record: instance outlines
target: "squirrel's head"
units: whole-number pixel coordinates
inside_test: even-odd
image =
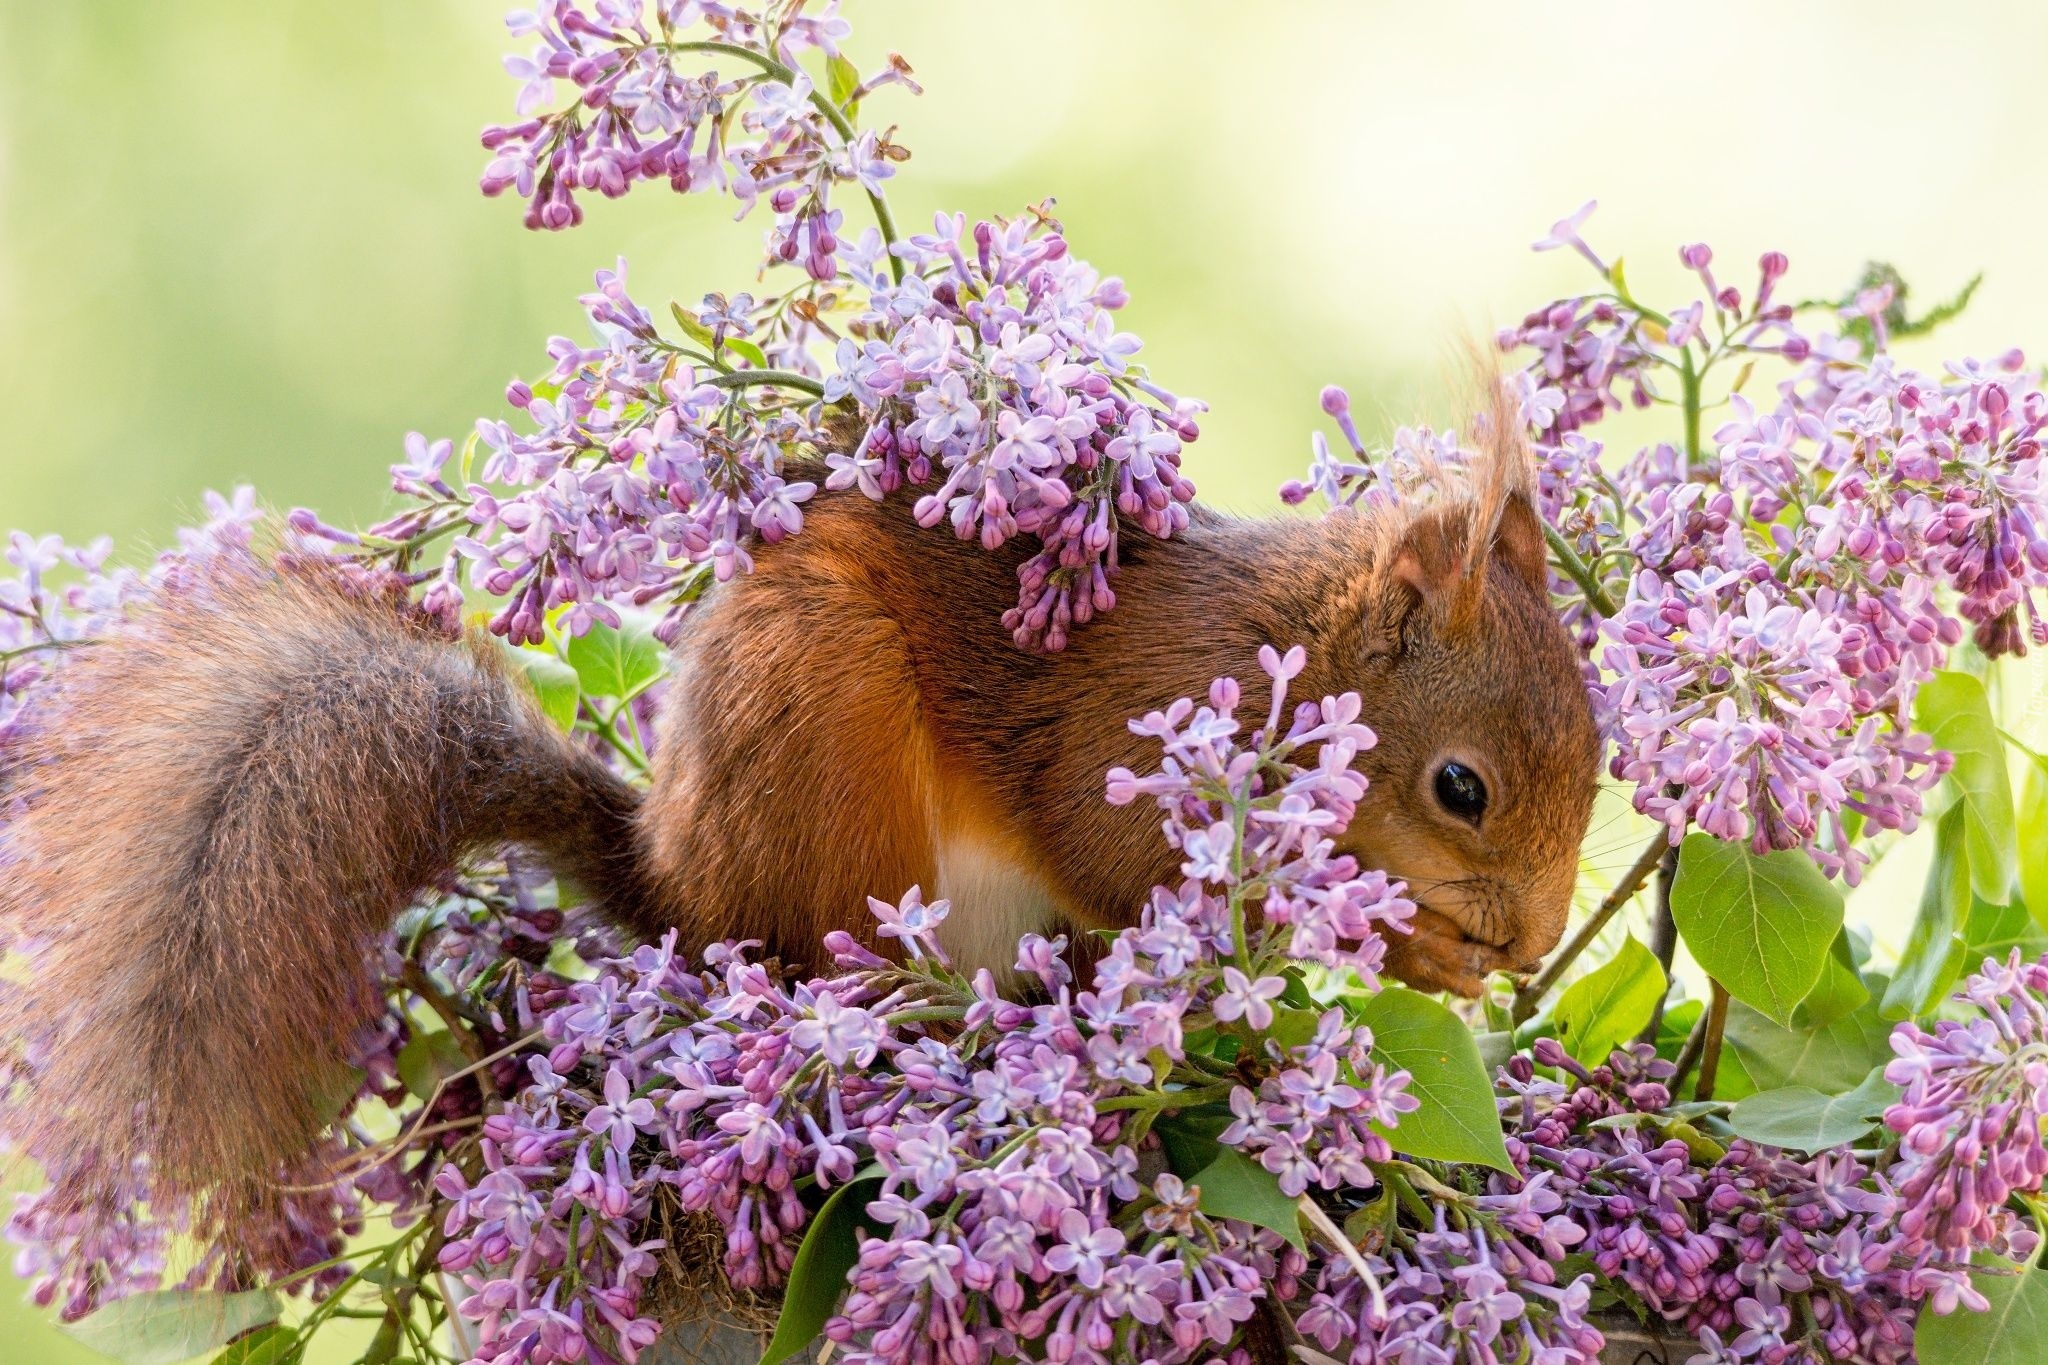
[[[1389,511],[1361,529],[1372,540],[1371,565],[1347,597],[1349,657],[1328,660],[1360,694],[1379,743],[1360,758],[1371,785],[1338,847],[1404,881],[1418,909],[1412,934],[1389,934],[1388,970],[1416,987],[1476,994],[1489,971],[1529,969],[1557,944],[1565,925],[1597,785],[1600,742],[1578,654],[1550,599],[1545,537],[1529,492],[1526,450],[1497,449],[1474,472],[1473,486],[1417,510]]]

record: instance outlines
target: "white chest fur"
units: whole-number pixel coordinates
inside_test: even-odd
[[[939,841],[937,895],[951,901],[951,912],[937,931],[938,942],[959,969],[968,975],[985,966],[1003,983],[1013,977],[1017,942],[1024,934],[1035,932],[1051,937],[1059,918],[1058,903],[1034,871],[1012,853],[992,841],[970,834],[954,833]]]

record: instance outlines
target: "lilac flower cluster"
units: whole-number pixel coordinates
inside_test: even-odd
[[[1695,1364],[1901,1365],[1912,1360],[1916,1315],[1986,1307],[1968,1272],[1972,1251],[2031,1256],[2038,1234],[2009,1215],[1971,1226],[1939,1250],[1914,1229],[1930,1194],[1899,1180],[1913,1165],[1906,1155],[1879,1172],[1845,1149],[1801,1158],[1737,1138],[1724,1148],[1671,1106],[1673,1065],[1642,1044],[1589,1071],[1546,1039],[1508,1066],[1502,1108],[1521,1182],[1492,1176],[1494,1188],[1542,1186],[1563,1247],[1588,1260],[1602,1282],[1643,1315],[1676,1327],[1702,1344]],[[1937,1122],[1984,1123],[2011,1095],[2006,1091],[1956,1096]],[[1904,1023],[1894,1037],[1902,1051],[1913,1025]],[[1555,1068],[1564,1082],[1544,1078],[1536,1067]]]
[[[301,529],[390,561],[425,587],[425,605],[451,622],[461,615],[463,564],[474,587],[502,600],[491,626],[516,642],[535,642],[557,614],[571,633],[616,620],[618,602],[666,603],[665,640],[706,582],[752,568],[750,545],[797,533],[819,480],[881,499],[905,485],[923,490],[910,514],[994,549],[1020,533],[1036,539],[1006,624],[1022,647],[1058,651],[1073,629],[1113,606],[1119,537],[1128,526],[1162,537],[1183,528],[1194,491],[1179,466],[1201,405],[1160,389],[1130,360],[1140,343],[1112,321],[1127,294],[1074,256],[1043,207],[1012,223],[939,214],[931,233],[899,237],[882,191],[903,151],[851,122],[859,100],[882,84],[911,82],[899,57],[872,80],[858,81],[838,50],[847,25],[834,11],[781,2],[757,12],[717,4],[605,0],[594,8],[557,0],[512,22],[541,46],[507,64],[524,81],[521,124],[491,129],[487,193],[514,186],[531,199],[530,223],[559,228],[580,220],[574,190],[619,194],[641,179],[667,177],[680,190],[718,188],[748,207],[765,195],[776,215],[768,260],[802,262],[808,278],[777,297],[707,295],[699,308],[672,308],[680,332],[667,336],[627,290],[623,261],[581,300],[600,340],[593,348],[556,338],[545,378],[507,390],[528,427],[484,420],[453,474],[454,444],[413,436],[393,484],[419,506],[359,537],[309,521]],[[830,197],[840,181],[858,181],[868,193],[877,227],[852,235]],[[806,51],[824,56],[833,89],[822,94],[796,61]],[[683,60],[739,64],[745,77],[680,73]],[[414,565],[422,546],[458,531],[439,567]],[[539,114],[560,78],[582,92],[567,108]]]
[[[535,41],[530,55],[509,56],[505,68],[523,84],[516,104],[520,122],[487,128],[482,141],[493,156],[481,179],[486,195],[512,189],[528,201],[527,226],[559,230],[582,222],[578,190],[619,198],[637,183],[664,179],[679,193],[709,190],[732,194],[747,212],[765,197],[775,220],[768,237],[769,261],[799,263],[816,281],[834,279],[841,214],[831,199],[839,185],[857,183],[875,197],[905,154],[883,135],[855,132],[849,116],[862,98],[887,83],[917,88],[899,57],[866,81],[854,74],[838,48],[850,29],[833,0],[809,14],[801,0],[774,0],[756,10],[698,0],[546,0],[508,19],[512,33]],[[832,65],[833,89],[821,92],[798,63],[806,52],[822,53]],[[575,95],[563,108],[553,108],[557,81],[567,81]]]
[[[963,215],[938,215],[931,233],[913,236],[893,249],[911,268],[896,286],[869,264],[850,267],[869,304],[838,344],[825,396],[855,400],[866,428],[856,446],[827,456],[829,488],[857,488],[878,499],[902,485],[940,484],[917,498],[912,512],[922,525],[948,524],[956,536],[994,549],[1021,532],[1036,537],[1040,549],[1019,568],[1020,602],[1004,619],[1022,647],[1058,650],[1072,629],[1113,606],[1119,535],[1127,525],[1163,538],[1186,526],[1195,488],[1179,471],[1182,445],[1196,437],[1200,404],[1162,390],[1131,363],[1140,340],[1116,329],[1111,315],[1128,301],[1123,286],[1071,255],[1056,223],[1039,210],[1017,221],[967,225]]]
[[[2048,1149],[2041,1134],[2048,1117],[2048,962],[2023,962],[2016,948],[2005,963],[1989,961],[1966,981],[1960,997],[1974,1007],[1967,1018],[1938,1019],[1930,1031],[1908,1020],[1893,1031],[1891,1042],[1898,1057],[1886,1067],[1885,1078],[1906,1088],[1900,1102],[1886,1111],[1885,1124],[1899,1136],[1899,1155],[1889,1174],[1904,1205],[1898,1219],[1899,1238],[1910,1252],[1928,1257],[1965,1258],[1972,1248],[2018,1242],[2023,1234],[2008,1201],[2014,1192],[2038,1192],[2048,1171]]]
[[[546,1041],[509,1106],[485,1119],[475,1174],[444,1164],[436,1183],[448,1206],[443,1266],[466,1275],[474,1292],[461,1310],[481,1328],[480,1359],[582,1360],[592,1340],[630,1360],[657,1330],[639,1307],[662,1250],[642,1234],[661,1204],[713,1219],[723,1233],[725,1277],[737,1288],[774,1290],[786,1281],[811,1214],[802,1193],[857,1183],[878,1234],[865,1238],[842,1311],[826,1329],[857,1360],[989,1360],[1029,1343],[1051,1360],[1104,1360],[1123,1350],[1175,1361],[1229,1346],[1276,1274],[1277,1236],[1203,1212],[1198,1191],[1172,1172],[1146,1171],[1147,1135],[1162,1114],[1228,1099],[1240,1119],[1221,1139],[1259,1157],[1285,1190],[1367,1191],[1390,1149],[1369,1121],[1391,1126],[1413,1103],[1337,1008],[1291,1048],[1269,1037],[1288,962],[1341,960],[1371,971],[1378,932],[1413,910],[1381,874],[1363,874],[1329,843],[1364,791],[1351,763],[1371,741],[1352,696],[1288,708],[1285,688],[1304,658],[1266,651],[1274,696],[1261,729],[1241,739],[1236,683],[1219,680],[1204,707],[1187,700],[1133,724],[1166,746],[1168,765],[1154,776],[1111,775],[1114,797],[1159,799],[1189,879],[1178,891],[1164,888],[1098,964],[1093,990],[1075,990],[1060,942],[1023,941],[1014,978],[1039,1004],[1011,997],[991,974],[954,974],[933,938],[948,906],[911,895],[873,910],[907,957],[893,964],[838,933],[827,940],[838,975],[794,983],[778,980],[737,946],[716,946],[694,971],[665,942],[609,963],[595,980],[529,989]],[[1256,1098],[1235,1067],[1188,1045],[1190,1032],[1233,1036],[1261,1066]]]
[[[1071,255],[1052,221],[1039,214],[1021,222],[974,225],[941,216],[932,233],[898,244],[892,259],[910,267],[901,285],[881,266],[881,238],[871,231],[847,251],[848,286],[865,300],[838,342],[833,372],[821,382],[810,345],[823,326],[788,300],[706,299],[684,341],[667,340],[627,290],[623,263],[582,300],[603,344],[587,349],[558,338],[547,378],[508,391],[533,426],[479,422],[483,458],[474,481],[451,482],[452,443],[413,438],[394,484],[420,505],[358,537],[308,524],[303,529],[380,554],[399,554],[454,530],[453,555],[419,574],[425,607],[452,622],[460,618],[463,563],[476,587],[504,600],[492,627],[517,642],[538,641],[556,614],[572,634],[594,621],[617,624],[616,602],[670,602],[666,639],[709,572],[720,580],[753,567],[748,545],[796,533],[819,482],[790,468],[825,451],[824,484],[880,499],[906,485],[927,487],[910,514],[994,549],[1022,532],[1041,548],[1019,567],[1020,603],[1004,620],[1023,647],[1059,650],[1072,629],[1112,606],[1119,536],[1127,525],[1160,537],[1184,528],[1194,489],[1178,469],[1199,405],[1165,393],[1129,364],[1139,342],[1111,324],[1124,290]]]

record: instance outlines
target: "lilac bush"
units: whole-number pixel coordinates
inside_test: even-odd
[[[1130,722],[1161,751],[1156,770],[1104,774],[1107,801],[1155,803],[1181,866],[1077,981],[1058,942],[1025,938],[1008,974],[957,972],[936,942],[945,901],[871,902],[889,957],[832,934],[821,976],[785,977],[739,941],[686,961],[674,943],[623,944],[521,862],[463,869],[379,945],[390,1009],[358,1043],[361,1088],[232,1251],[207,1241],[209,1209],[156,1195],[148,1165],[99,1150],[23,1150],[45,1176],[8,1225],[36,1300],[88,1325],[113,1308],[147,1352],[197,1304],[214,1305],[222,1363],[290,1360],[344,1314],[378,1321],[365,1361],[634,1362],[674,1323],[664,1281],[780,1315],[771,1358],[820,1338],[852,1362],[1397,1360],[1565,1365],[1595,1359],[1617,1321],[1686,1339],[1697,1363],[1964,1360],[1949,1325],[2034,1288],[2048,1098],[2048,948],[2019,892],[2015,863],[2048,835],[2015,815],[2006,753],[2048,772],[1995,725],[2001,660],[2048,640],[2033,594],[2048,581],[2043,389],[2018,352],[1923,373],[1891,353],[1961,305],[1909,314],[1903,280],[1879,267],[1835,300],[1799,300],[1778,252],[1724,284],[1705,244],[1679,248],[1691,298],[1653,309],[1585,238],[1589,203],[1535,245],[1576,251],[1599,282],[1503,331],[1508,407],[1533,440],[1557,600],[1648,843],[1626,875],[1590,878],[1587,922],[1543,971],[1461,1011],[1379,979],[1386,946],[1414,914],[1403,885],[1333,849],[1366,789],[1355,761],[1377,741],[1357,697],[1291,698],[1304,656],[1274,640],[1249,696],[1233,678]],[[391,477],[404,509],[360,533],[292,512],[282,543],[398,588],[453,632],[478,607],[554,716],[631,778],[646,773],[660,652],[694,599],[803,526],[813,498],[899,495],[907,517],[990,550],[1029,537],[1006,627],[1020,649],[1055,651],[1114,602],[1121,536],[1174,536],[1195,493],[1180,464],[1202,407],[1153,381],[1116,318],[1127,292],[1076,257],[1048,208],[901,233],[886,202],[904,147],[860,122],[870,97],[916,85],[900,56],[861,76],[835,5],[552,0],[512,19],[518,120],[486,131],[485,193],[516,192],[533,228],[575,226],[589,200],[657,181],[768,207],[763,273],[754,287],[656,308],[617,262],[582,300],[594,339],[550,341],[545,366],[461,443],[411,436]],[[0,584],[0,874],[8,803],[32,798],[8,752],[62,685],[64,651],[113,628],[144,594],[205,591],[193,557],[252,554],[255,501],[242,491],[146,572],[110,567],[109,550],[15,535]],[[1408,428],[1372,448],[1332,386],[1307,477],[1280,492],[1374,516],[1455,490],[1472,458],[1457,432]],[[1912,939],[1892,971],[1874,970],[1837,894],[1927,822],[1938,862]],[[0,1052],[0,1140],[34,1101],[44,1042],[22,1037]],[[1598,424],[1626,408],[1670,414],[1666,438],[1609,453]],[[1680,939],[1709,975],[1703,999],[1672,979]],[[1640,902],[1655,950],[1603,929]],[[592,635],[644,667],[580,667]],[[32,968],[36,945],[0,925],[6,950]]]

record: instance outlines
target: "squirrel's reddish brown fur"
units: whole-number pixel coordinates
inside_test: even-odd
[[[913,885],[956,902],[943,939],[964,965],[1006,968],[1020,932],[1113,928],[1133,921],[1151,886],[1179,876],[1152,809],[1103,801],[1105,770],[1156,765],[1156,742],[1130,734],[1125,721],[1229,674],[1255,681],[1260,644],[1308,647],[1298,697],[1358,691],[1380,743],[1361,759],[1372,786],[1340,846],[1408,881],[1420,908],[1414,933],[1390,944],[1390,969],[1416,986],[1473,992],[1487,970],[1530,967],[1561,936],[1595,787],[1597,739],[1576,655],[1549,602],[1542,531],[1526,490],[1526,454],[1497,452],[1476,488],[1413,512],[1243,522],[1203,510],[1170,542],[1127,534],[1116,607],[1052,657],[1018,651],[999,626],[1022,550],[989,553],[914,525],[902,498],[818,497],[799,536],[759,551],[757,572],[713,589],[679,641],[651,789],[643,799],[552,726],[502,670],[489,640],[455,642],[320,574],[214,564],[199,585],[164,594],[115,639],[74,652],[12,772],[25,801],[0,839],[0,921],[49,941],[8,1031],[42,1039],[41,1121],[82,1141],[135,1130],[172,1188],[235,1190],[244,1208],[325,1121],[351,1035],[379,1009],[365,954],[396,914],[465,858],[510,843],[532,848],[643,936],[678,927],[687,945],[755,938],[787,962],[815,962],[826,930],[868,931],[867,895],[895,899]],[[1443,809],[1433,795],[1436,769],[1452,758],[1480,774],[1492,800],[1476,826]]]

